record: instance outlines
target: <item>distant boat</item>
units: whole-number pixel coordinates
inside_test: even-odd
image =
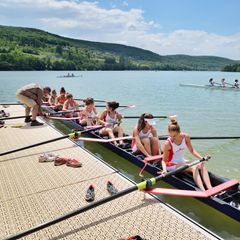
[[[70,78],[77,77],[81,77],[84,75],[79,75],[69,74],[67,75],[57,76],[57,78]]]
[[[193,87],[200,88],[211,89],[216,90],[214,89],[218,90],[229,91],[227,90],[234,91],[240,91],[240,88],[228,87],[216,86],[208,85],[204,85],[188,84],[178,84],[182,87]]]

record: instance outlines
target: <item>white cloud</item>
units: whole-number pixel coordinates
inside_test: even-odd
[[[0,15],[4,16],[5,11],[14,11],[14,16],[8,17],[10,25],[15,21],[15,25],[22,25],[32,27],[40,28],[60,35],[82,39],[95,41],[119,43],[144,48],[158,53],[162,55],[171,54],[208,55],[222,56],[236,59],[240,59],[240,34],[228,36],[223,36],[210,33],[204,31],[192,30],[178,30],[168,33],[160,32],[160,24],[153,21],[146,21],[144,18],[144,12],[140,9],[123,10],[115,8],[108,9],[100,7],[98,2],[93,2],[70,0],[1,0],[0,5]],[[123,1],[123,5],[128,6],[127,1]],[[5,24],[6,22],[7,14],[5,14]],[[24,18],[25,22],[22,22]]]
[[[128,6],[128,2],[127,1],[123,1],[122,6],[128,7],[126,6]]]

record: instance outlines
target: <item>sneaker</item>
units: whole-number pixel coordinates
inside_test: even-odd
[[[53,153],[44,153],[40,155],[39,158],[39,162],[52,162],[59,156]]]
[[[112,195],[116,194],[118,191],[113,184],[109,181],[107,183],[107,191]]]
[[[28,123],[32,121],[31,117],[27,116],[25,119],[25,122]]]
[[[67,160],[66,165],[70,167],[75,167],[73,168],[81,167],[82,166],[82,162],[81,164],[78,160],[74,159],[69,159],[71,160]]]
[[[32,126],[41,126],[45,123],[41,123],[36,120],[32,120],[31,125]]]
[[[94,201],[95,197],[95,194],[93,185],[90,185],[88,189],[87,188],[87,192],[85,196],[85,200],[89,202],[92,201]]]
[[[59,166],[65,164],[66,164],[67,160],[65,158],[57,157],[56,158],[54,161],[54,165],[57,166]]]

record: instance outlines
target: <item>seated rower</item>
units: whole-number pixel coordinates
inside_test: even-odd
[[[163,169],[163,172],[172,171],[181,166],[187,164],[185,163],[190,161],[184,159],[184,152],[187,147],[191,154],[198,158],[198,159],[202,159],[202,157],[192,146],[189,135],[185,133],[182,133],[175,117],[170,117],[170,123],[168,126],[169,137],[165,143],[164,148],[162,165]],[[212,187],[209,176],[208,171],[204,163],[201,163],[188,169],[185,171],[192,173],[194,180],[196,184],[200,189],[200,190],[205,191],[205,185],[207,189],[211,189]]]
[[[215,86],[215,82],[214,82],[213,78],[210,78],[209,81],[210,86]]]
[[[57,95],[56,90],[52,90],[50,97],[48,101],[49,106],[56,111],[61,111],[63,107],[61,104],[57,104]]]
[[[67,99],[64,103],[63,107],[63,111],[68,111],[72,110],[75,111],[79,111],[79,106],[77,102],[73,99],[73,95],[69,93],[68,93],[66,97]],[[71,118],[75,116],[79,116],[79,112],[71,112],[73,113],[69,112],[71,113],[66,113],[65,116],[69,118]]]
[[[106,110],[101,114],[100,119],[100,123],[105,124],[106,124],[106,127],[101,129],[100,129],[99,133],[103,135],[108,135],[111,139],[115,138],[114,134],[116,134],[118,138],[119,137],[123,137],[123,130],[120,126],[122,115],[115,110],[119,107],[119,103],[114,101],[110,102],[107,102],[106,106]],[[121,140],[120,139],[119,144],[123,144],[123,141]],[[114,141],[114,144],[117,145],[117,143],[118,142]]]
[[[48,100],[49,107],[50,106],[56,106],[57,102],[57,95],[56,90],[52,90],[50,97]]]
[[[134,153],[135,154],[142,153],[147,157],[161,154],[161,149],[156,129],[154,128],[155,122],[153,118],[153,115],[148,113],[143,113],[140,117],[137,125],[134,129],[133,132],[133,136],[134,138],[132,142],[132,149]]]
[[[221,81],[221,87],[226,87],[226,84],[225,79],[224,77]]]
[[[66,98],[66,92],[64,87],[62,87],[60,91],[60,94],[57,98],[57,105],[62,105],[62,107],[64,103],[67,99]]]
[[[96,124],[98,119],[98,114],[96,108],[94,104],[94,99],[90,97],[87,97],[83,102],[85,103],[85,107],[82,112],[81,114],[81,118],[80,123],[82,125],[92,126]]]
[[[235,88],[239,88],[239,86],[238,79],[235,79],[233,86]]]

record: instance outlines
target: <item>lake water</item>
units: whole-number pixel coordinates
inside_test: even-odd
[[[35,82],[43,86],[49,86],[58,91],[63,86],[77,98],[83,98],[91,96],[97,99],[110,100],[117,100],[123,105],[127,105],[136,104],[135,108],[122,111],[122,115],[139,115],[144,112],[149,112],[155,115],[168,115],[177,114],[182,131],[186,132],[191,136],[240,136],[240,129],[239,125],[240,115],[240,92],[184,87],[179,86],[180,83],[191,84],[207,84],[210,77],[219,82],[221,78],[225,78],[227,82],[233,82],[237,77],[240,81],[240,73],[210,72],[201,72],[141,71],[105,72],[102,71],[85,72],[72,72],[76,75],[80,75],[83,77],[75,78],[56,78],[56,76],[68,74],[65,72],[59,72],[55,71],[49,72],[0,72],[0,102],[16,102],[15,93],[18,88],[26,84]],[[193,145],[203,156],[207,153],[213,156],[207,165],[209,170],[219,175],[231,178],[240,179],[240,159],[239,155],[240,147],[240,140],[192,140]],[[215,212],[204,205],[193,199],[171,198],[164,197],[164,199],[198,222],[227,239],[240,239],[240,224]],[[128,162],[96,144],[88,146],[92,151],[115,167],[121,170],[129,177],[136,181],[141,180],[133,173],[139,171],[134,166],[130,166]],[[136,123],[137,119],[125,119],[122,125],[126,133],[131,133],[132,129]],[[157,120],[157,128],[159,134],[167,132],[168,120]],[[214,215],[215,223],[208,217]],[[194,159],[190,154],[186,154],[189,159]],[[99,113],[103,110],[99,108]]]

